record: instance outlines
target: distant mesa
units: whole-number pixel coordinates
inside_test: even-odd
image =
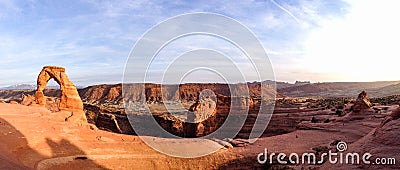
[[[371,108],[372,104],[371,104],[369,99],[368,96],[367,92],[363,91],[358,95],[358,97],[355,102],[353,107],[353,111],[355,112],[359,112],[363,110]]]
[[[295,85],[300,85],[311,84],[311,82],[309,81],[297,81],[296,80]]]

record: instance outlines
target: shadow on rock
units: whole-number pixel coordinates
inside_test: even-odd
[[[50,139],[46,139],[46,143],[50,148],[51,152],[51,156],[47,156],[40,153],[36,150],[28,146],[28,142],[25,136],[12,125],[5,120],[0,117],[0,128],[2,132],[0,139],[0,169],[107,169],[97,164],[86,156],[85,152],[80,149],[69,141],[65,139],[58,141],[54,141]]]

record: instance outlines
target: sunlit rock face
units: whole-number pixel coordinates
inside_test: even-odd
[[[43,107],[46,103],[46,98],[44,95],[43,91],[45,88],[47,84],[50,79],[54,79],[60,86],[61,93],[60,110],[83,110],[83,104],[80,97],[78,92],[75,86],[69,79],[65,72],[65,68],[61,67],[53,66],[44,66],[37,79],[37,89],[35,97],[36,102]]]
[[[372,105],[371,104],[369,100],[367,92],[363,91],[358,95],[358,98],[357,98],[353,107],[353,111],[355,112],[359,112],[363,110],[371,108]]]

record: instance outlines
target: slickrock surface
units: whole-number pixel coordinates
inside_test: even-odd
[[[336,165],[326,164],[321,168],[328,169],[341,169],[345,170],[350,169],[400,169],[400,162],[400,142],[399,138],[400,134],[400,121],[399,116],[400,107],[395,110],[393,110],[391,114],[387,116],[377,128],[375,128],[362,138],[350,145],[346,153],[358,153],[360,156],[360,164],[350,164]],[[382,163],[382,157],[387,163],[389,159],[395,158],[395,164],[382,165],[378,165],[375,161],[378,157],[378,163]],[[364,164],[362,161],[362,155],[369,152],[372,156],[369,158],[370,164]]]
[[[187,168],[204,169],[215,169],[229,161],[235,158],[234,154],[224,154],[228,150],[222,150],[209,156],[193,159],[176,158],[164,155],[152,149],[142,142],[139,137],[135,136],[117,134],[99,130],[92,130],[87,126],[80,126],[64,120],[64,118],[68,112],[63,112],[53,113],[42,107],[35,107],[0,103],[0,169],[22,169],[26,167],[38,169],[167,169]],[[206,147],[222,147],[211,140],[203,139],[197,139],[192,143],[182,143],[182,147],[186,147],[201,151]],[[162,142],[168,140],[162,138],[148,137]],[[168,142],[164,142],[164,146],[171,147]]]
[[[321,130],[299,130],[289,133],[276,136],[261,138],[257,141],[244,147],[235,147],[231,149],[221,149],[215,153],[204,157],[187,159],[171,157],[160,153],[152,149],[142,142],[138,136],[118,134],[95,129],[91,130],[87,125],[79,126],[64,119],[71,112],[61,112],[53,113],[42,107],[37,107],[0,103],[0,164],[7,169],[14,167],[20,169],[24,167],[40,169],[146,169],[193,169],[242,168],[267,167],[257,162],[257,155],[268,148],[268,152],[285,153],[295,152],[300,154],[306,152],[312,152],[312,148],[320,146],[327,146],[335,140],[341,140],[351,144],[370,133],[374,128],[378,127],[382,119],[367,117],[347,123],[340,122],[320,123],[315,124]],[[187,147],[189,152],[195,150],[204,150],[211,147],[222,147],[215,142],[205,139],[195,139],[191,143],[183,142],[178,146]],[[393,145],[382,140],[387,138],[396,139],[398,130],[390,131],[385,127],[398,127],[393,125],[397,120],[384,125],[385,131],[376,135],[380,138],[372,146],[378,143],[396,148],[399,145]],[[163,143],[163,145],[172,149],[178,141],[154,137],[146,137]],[[384,154],[387,152],[378,152]]]

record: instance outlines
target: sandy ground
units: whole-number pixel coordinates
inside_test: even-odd
[[[197,158],[176,158],[158,152],[147,146],[139,137],[112,133],[99,130],[91,130],[88,125],[80,126],[73,122],[64,121],[68,113],[52,113],[44,108],[0,103],[0,169],[109,169],[210,169],[227,168],[231,169],[254,168],[264,168],[257,161],[257,155],[267,147],[269,152],[300,153],[311,151],[314,146],[328,146],[333,140],[342,140],[348,143],[353,143],[368,133],[380,123],[381,119],[371,117],[351,122],[336,122],[325,124],[315,124],[311,126],[319,126],[318,130],[298,130],[287,134],[259,139],[254,143],[245,147],[226,149],[214,142],[206,139],[199,139],[194,142],[178,141],[171,141],[167,139],[155,138],[153,139],[165,142],[165,147],[171,148],[179,146],[188,150],[200,151],[215,147],[218,151],[210,155]],[[295,168],[301,168],[301,165],[296,165]]]

